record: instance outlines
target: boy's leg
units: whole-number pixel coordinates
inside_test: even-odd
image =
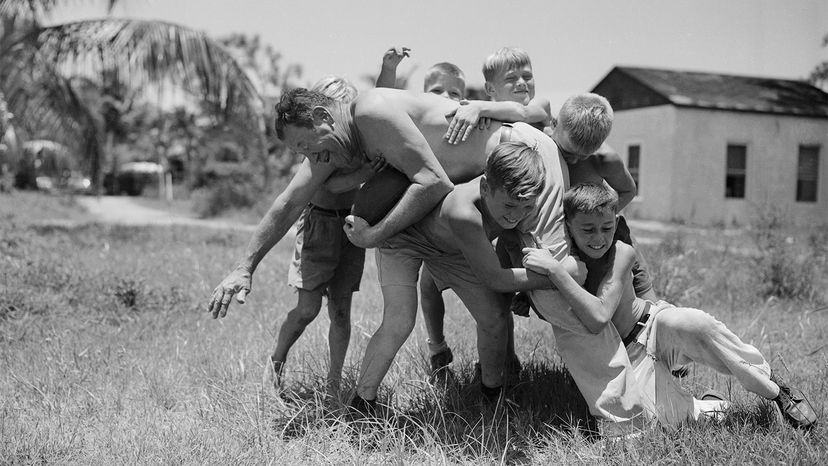
[[[469,310],[476,322],[477,332],[477,344],[481,370],[481,381],[484,386],[491,388],[500,388],[503,384],[503,370],[507,359],[508,329],[507,315],[508,309],[502,293],[498,293],[486,288],[474,288],[452,287],[455,292]]]
[[[445,306],[441,292],[438,288],[427,266],[425,264],[421,270],[419,285],[422,313],[428,337],[431,369],[432,373],[450,364],[453,360],[453,355],[445,340],[444,327]]]
[[[389,369],[398,351],[413,330],[416,318],[417,304],[417,287],[411,286],[387,285],[382,287],[384,306],[382,323],[378,329],[371,338],[366,348],[360,370],[360,374],[357,386],[357,395],[365,400],[376,400],[378,387]]]
[[[279,383],[278,379],[290,349],[302,334],[308,324],[314,320],[320,311],[322,299],[322,287],[315,290],[310,290],[298,289],[298,301],[295,308],[289,311],[279,331],[275,349],[271,356],[271,361],[277,376],[275,383]]]
[[[351,323],[350,319],[351,309],[352,295],[348,295],[335,298],[329,298],[328,305],[330,324],[328,336],[330,364],[327,379],[327,384],[330,391],[334,393],[339,390],[342,371],[348,347],[351,330]]]

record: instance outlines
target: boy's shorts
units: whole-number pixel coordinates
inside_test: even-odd
[[[437,287],[440,291],[450,288],[476,288],[485,287],[478,277],[476,276],[461,252],[445,252],[434,247],[427,237],[414,226],[409,228],[387,240],[377,251],[376,258],[378,277],[381,286],[391,285],[416,287],[421,264],[426,263]]]
[[[346,297],[359,290],[364,263],[365,250],[354,245],[348,240],[343,228],[345,216],[350,213],[349,209],[331,210],[309,205],[303,212],[298,221],[294,256],[289,269],[288,284],[297,288],[310,291],[323,287],[323,293],[330,298]]]

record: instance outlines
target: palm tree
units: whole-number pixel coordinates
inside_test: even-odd
[[[242,122],[256,135],[264,128],[263,100],[244,71],[223,47],[204,33],[166,22],[110,18],[45,25],[43,18],[58,5],[59,0],[0,0],[0,99],[4,98],[19,135],[30,138],[47,138],[63,143],[85,158],[95,183],[99,183],[107,130],[96,107],[90,106],[84,96],[89,89],[80,83],[96,82],[103,88],[104,72],[115,73],[118,80],[135,90],[158,89],[160,93],[172,86],[181,88],[198,100],[209,103],[228,121]],[[116,0],[108,0],[110,11]]]

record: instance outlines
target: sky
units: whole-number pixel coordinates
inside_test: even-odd
[[[174,22],[218,37],[232,33],[256,34],[283,54],[283,64],[295,63],[303,66],[303,78],[296,84],[309,85],[324,76],[334,74],[348,78],[362,89],[370,86],[363,76],[379,72],[383,53],[391,46],[409,46],[413,54],[399,65],[399,76],[411,72],[410,90],[421,90],[424,71],[435,62],[452,61],[465,72],[468,85],[483,87],[481,65],[487,55],[506,45],[525,48],[532,59],[537,95],[548,98],[555,109],[569,94],[590,90],[615,66],[635,66],[803,80],[817,63],[828,59],[828,48],[822,47],[822,39],[828,32],[828,2],[817,0],[540,0],[509,1],[475,0],[296,0],[121,0],[111,16]],[[53,21],[99,18],[106,14],[104,2],[74,0],[51,17]]]

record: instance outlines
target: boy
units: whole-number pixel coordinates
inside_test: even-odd
[[[674,425],[689,419],[696,419],[710,408],[684,391],[670,375],[671,369],[693,361],[707,365],[725,374],[732,375],[748,390],[776,403],[786,421],[794,427],[807,429],[816,425],[817,419],[812,408],[799,392],[787,386],[774,376],[767,362],[756,348],[743,342],[726,327],[712,316],[698,309],[656,306],[636,296],[632,284],[632,266],[636,254],[631,246],[614,238],[619,196],[601,184],[580,184],[569,190],[564,197],[564,209],[567,229],[573,242],[572,250],[587,266],[587,278],[583,288],[571,278],[567,270],[544,249],[525,248],[523,263],[528,269],[545,274],[569,303],[581,322],[592,332],[598,332],[612,324],[624,338],[624,343],[636,373],[637,384],[649,414],[665,425]]]
[[[502,387],[502,369],[506,350],[506,318],[508,314],[501,292],[537,288],[543,279],[523,269],[503,269],[490,243],[505,229],[513,228],[532,214],[546,181],[546,166],[539,153],[523,142],[508,142],[497,145],[488,158],[484,174],[467,183],[459,184],[422,220],[387,241],[383,246],[383,255],[378,255],[378,273],[387,307],[395,312],[384,312],[382,324],[370,340],[362,366],[353,406],[364,411],[372,412],[380,380],[388,370],[397,351],[413,329],[416,313],[415,285],[421,264],[426,264],[439,289],[452,288],[469,310],[477,323],[478,345],[482,365],[481,390],[488,399],[497,399]],[[571,260],[570,267],[576,273],[575,263]],[[396,305],[388,306],[392,300]]]
[[[354,189],[343,191],[331,188],[338,176],[354,178],[352,174],[343,175],[335,174],[326,184],[326,189],[321,189],[315,194],[298,221],[294,257],[290,265],[288,278],[289,284],[298,291],[298,301],[296,307],[289,311],[279,331],[275,349],[266,367],[265,380],[280,389],[282,374],[289,350],[319,313],[323,296],[328,298],[328,308],[330,323],[328,338],[330,363],[327,379],[328,392],[334,395],[338,390],[350,336],[350,313],[352,294],[359,289],[364,262],[365,250],[349,243],[343,230],[344,219],[349,214],[355,193]],[[357,89],[344,79],[332,76],[324,78],[315,84],[314,89],[336,100],[347,103],[353,101],[357,95]],[[352,172],[364,178],[365,169]],[[358,188],[358,180],[352,179],[351,184]],[[373,165],[366,164],[369,170]]]

